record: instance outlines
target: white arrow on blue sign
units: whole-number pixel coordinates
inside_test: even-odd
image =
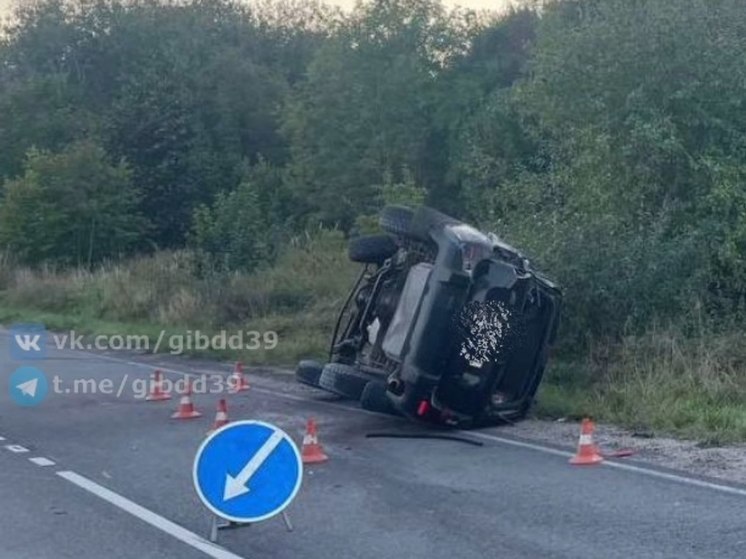
[[[277,427],[260,421],[248,420],[228,424],[207,437],[198,450],[193,464],[193,480],[198,495],[207,508],[222,518],[239,523],[249,523],[261,521],[279,514],[292,502],[301,486],[303,469],[300,454],[296,445],[286,433]]]

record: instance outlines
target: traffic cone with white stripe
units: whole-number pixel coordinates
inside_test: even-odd
[[[145,397],[146,401],[162,401],[171,399],[171,394],[163,390],[162,374],[160,370],[154,370],[153,381],[151,385],[151,389],[150,393]]]
[[[594,443],[593,438],[595,427],[594,422],[587,418],[582,421],[577,454],[570,459],[570,464],[577,465],[596,465],[603,462],[603,458],[600,454],[598,449]]]
[[[242,391],[249,390],[250,386],[244,375],[243,368],[243,364],[240,362],[236,362],[233,373],[229,376],[228,383],[231,392],[233,393]]]
[[[327,461],[329,458],[324,452],[322,447],[318,441],[317,427],[314,419],[312,418],[308,420],[306,433],[303,439],[302,450],[301,454],[303,463],[308,464],[319,463]]]
[[[181,397],[179,407],[175,413],[170,417],[173,419],[191,419],[201,417],[202,414],[196,410],[191,398],[192,391],[191,382],[187,382],[185,391]]]
[[[225,399],[221,399],[218,404],[214,423],[208,433],[209,434],[222,427],[226,425],[230,422],[228,418],[227,411],[227,404]]]

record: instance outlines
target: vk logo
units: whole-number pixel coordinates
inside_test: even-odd
[[[11,357],[16,360],[43,359],[46,355],[46,341],[47,335],[46,330],[43,324],[16,324],[11,327],[10,332]]]

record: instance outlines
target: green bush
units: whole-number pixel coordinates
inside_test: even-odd
[[[619,337],[630,332],[644,332],[654,320],[686,322],[693,301],[703,301],[709,314],[722,318],[729,315],[746,293],[746,231],[743,158],[746,144],[746,118],[741,106],[740,84],[746,77],[746,58],[732,54],[742,49],[746,18],[742,3],[730,0],[707,3],[697,0],[653,1],[602,0],[548,3],[541,17],[527,76],[509,91],[502,90],[488,99],[464,133],[460,165],[464,174],[464,196],[477,219],[528,252],[566,291],[562,339],[569,348],[583,347],[590,338]]]
[[[105,259],[122,256],[137,247],[146,229],[144,221],[137,212],[138,192],[132,183],[130,171],[124,163],[112,164],[101,147],[91,142],[75,143],[57,154],[32,150],[28,153],[21,178],[6,181],[3,186],[3,195],[0,199],[0,248],[5,249],[23,264],[36,265],[40,264],[89,266]]]
[[[746,376],[743,369],[746,358],[746,338],[742,332],[714,332],[704,323],[700,323],[694,334],[673,326],[662,328],[652,326],[639,335],[626,335],[620,343],[596,343],[590,347],[585,359],[554,360],[539,396],[539,413],[553,417],[579,417],[590,416],[634,429],[655,429],[717,443],[746,440]]]
[[[283,186],[281,174],[264,161],[248,170],[243,180],[236,189],[228,193],[220,193],[211,207],[204,205],[197,208],[194,215],[193,244],[207,256],[207,265],[222,271],[233,270],[249,271],[266,264],[274,257],[276,247],[282,240],[281,206]]]

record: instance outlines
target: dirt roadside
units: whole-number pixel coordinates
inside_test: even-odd
[[[630,459],[707,477],[746,485],[746,444],[712,447],[703,446],[701,442],[660,436],[650,433],[638,433],[611,425],[596,425],[594,440],[604,453],[627,449],[635,451]],[[552,421],[536,419],[527,419],[498,429],[493,433],[507,435],[573,450],[577,447],[580,425],[575,421]],[[276,367],[259,367],[253,369],[252,373],[286,381],[287,390],[303,395],[315,392],[314,389],[294,383],[293,371]]]
[[[600,424],[596,426],[594,440],[604,453],[627,449],[633,450],[634,454],[629,459],[706,477],[746,485],[746,444],[714,447],[703,446],[701,442],[660,436],[650,433],[638,433],[611,425]],[[580,426],[577,421],[550,421],[530,418],[513,424],[497,428],[496,433],[574,450],[577,446]],[[281,367],[260,366],[248,368],[247,373],[261,376],[283,382],[284,390],[290,393],[306,397],[318,391],[295,382],[293,370]]]
[[[665,467],[732,482],[746,484],[746,445],[707,447],[696,441],[684,440],[657,436],[646,433],[636,433],[613,425],[597,425],[594,437],[596,443],[604,453],[625,449],[630,449],[634,451],[633,459]],[[529,419],[506,428],[506,434],[551,444],[572,447],[578,444],[579,426],[578,422],[548,421]]]

